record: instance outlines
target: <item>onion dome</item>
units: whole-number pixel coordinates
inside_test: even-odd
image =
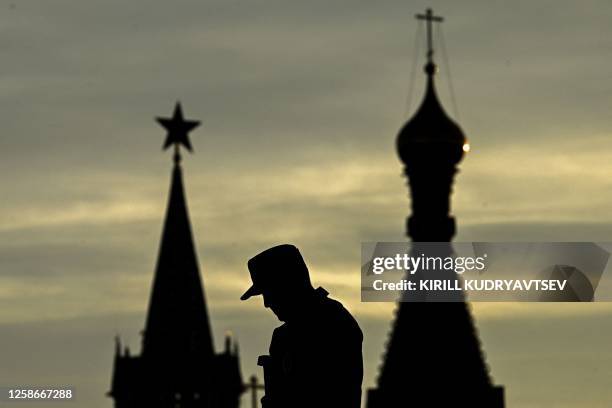
[[[425,94],[422,103],[413,117],[403,126],[398,135],[396,142],[398,154],[401,160],[408,166],[425,160],[446,163],[454,165],[458,163],[468,149],[466,138],[458,124],[449,117],[441,105],[437,96],[434,84],[434,75],[437,70],[436,65],[430,61],[425,66],[425,71],[427,75],[427,82]]]

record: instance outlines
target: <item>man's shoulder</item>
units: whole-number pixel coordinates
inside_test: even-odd
[[[273,330],[273,336],[280,336],[284,335],[287,331],[288,330],[287,323],[283,323],[283,324],[277,327]]]
[[[334,299],[327,297],[321,299],[317,318],[322,320],[329,327],[331,332],[341,332],[352,337],[362,337],[362,332],[356,320],[348,310],[344,307],[342,303]]]

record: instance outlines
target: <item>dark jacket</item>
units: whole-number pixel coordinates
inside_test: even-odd
[[[303,407],[332,408],[359,408],[361,401],[361,388],[363,375],[362,346],[363,335],[356,321],[346,309],[337,301],[328,298],[325,289],[317,288],[314,298],[300,309],[304,312],[297,317],[275,329],[270,346],[270,358],[266,373],[266,395],[262,401],[264,408],[299,408]]]

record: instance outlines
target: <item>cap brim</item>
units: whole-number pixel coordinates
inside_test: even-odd
[[[253,285],[240,297],[240,301],[241,299],[243,301],[248,299],[253,296],[261,295],[262,293],[260,290]]]

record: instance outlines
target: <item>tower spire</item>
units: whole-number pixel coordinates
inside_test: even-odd
[[[135,408],[144,407],[167,408],[183,407],[190,408],[238,408],[243,387],[238,355],[227,352],[215,353],[210,321],[192,233],[183,181],[181,161],[181,145],[191,152],[192,148],[188,133],[199,125],[199,121],[184,119],[180,103],[176,103],[172,118],[155,118],[167,131],[163,150],[173,147],[174,152],[169,195],[144,331],[142,333],[142,347],[140,355],[131,355],[128,349],[121,355],[121,344],[117,338],[110,394],[115,402],[115,408]]]
[[[177,102],[172,118],[155,118],[168,131],[163,149],[174,146],[174,163],[166,216],[161,241],[143,340],[143,354],[152,356],[161,355],[168,355],[168,350],[173,350],[176,354],[191,358],[207,360],[213,357],[214,352],[209,320],[189,218],[180,163],[180,145],[184,146],[188,151],[193,151],[188,135],[189,131],[199,126],[200,121],[184,120],[180,103]]]

